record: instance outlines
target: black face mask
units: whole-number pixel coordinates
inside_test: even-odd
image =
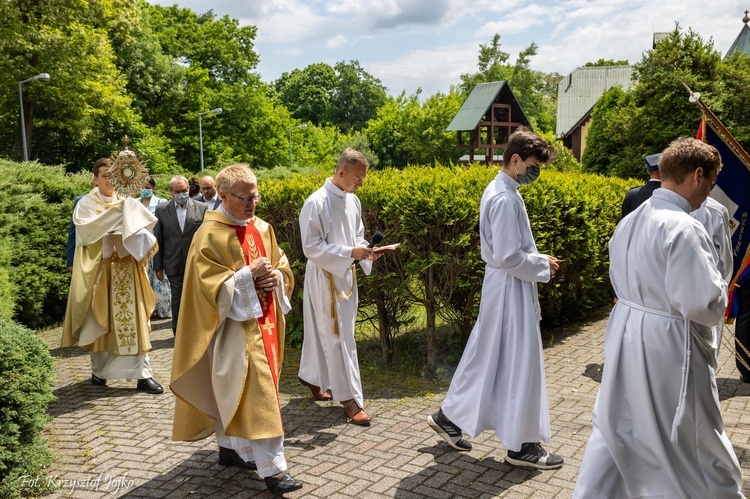
[[[519,184],[523,184],[522,185],[531,183],[539,177],[540,173],[540,167],[538,166],[526,167],[526,172],[523,174],[517,174]]]

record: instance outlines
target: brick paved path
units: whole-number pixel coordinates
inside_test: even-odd
[[[347,424],[338,404],[315,402],[296,380],[299,352],[288,352],[280,388],[286,432],[285,449],[291,473],[305,484],[303,489],[286,497],[335,498],[472,498],[507,497],[570,498],[590,430],[591,411],[599,384],[606,311],[600,312],[589,322],[558,329],[545,351],[547,383],[553,435],[549,450],[563,455],[567,463],[559,470],[542,472],[517,469],[504,463],[505,449],[489,431],[472,440],[473,450],[468,453],[452,452],[426,424],[426,416],[439,408],[447,386],[367,370],[363,372],[366,409],[375,419],[370,429]],[[43,333],[56,360],[56,400],[49,409],[54,419],[46,432],[51,447],[57,458],[46,475],[61,486],[55,496],[90,497],[272,497],[256,474],[217,465],[218,449],[213,437],[194,443],[170,442],[174,398],[169,391],[156,396],[135,391],[135,382],[111,381],[107,387],[91,386],[88,353],[82,349],[59,349],[60,329]],[[750,478],[750,413],[750,385],[741,385],[731,357],[723,346],[718,381],[727,432],[741,463],[746,484]],[[174,340],[167,320],[155,324],[151,362],[157,379],[167,388]]]

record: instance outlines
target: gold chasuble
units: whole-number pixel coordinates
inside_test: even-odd
[[[226,435],[252,440],[282,436],[284,432],[278,395],[278,381],[283,355],[285,322],[275,294],[255,288],[264,316],[240,322],[227,318],[236,285],[242,287],[242,280],[235,281],[234,274],[255,259],[264,256],[283,274],[286,294],[291,295],[294,281],[287,258],[277,244],[272,227],[256,216],[246,227],[237,226],[219,211],[207,211],[203,223],[195,234],[186,262],[181,311],[177,328],[170,388],[176,396],[173,433],[173,440],[193,441],[212,435],[216,421],[220,421]]]
[[[79,346],[94,352],[105,352],[114,356],[139,355],[150,350],[150,317],[155,307],[156,300],[145,270],[148,260],[158,249],[155,238],[149,235],[157,220],[140,203],[130,198],[123,199],[115,196],[109,201],[102,199],[97,188],[82,198],[77,205],[73,217],[76,228],[76,248],[65,318],[61,347]],[[128,248],[139,254],[137,260]]]

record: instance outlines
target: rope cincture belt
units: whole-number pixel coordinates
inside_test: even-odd
[[[673,314],[659,310],[651,309],[631,302],[622,298],[618,298],[618,304],[621,303],[629,307],[646,313],[653,314],[677,320],[682,320],[684,323],[685,334],[684,355],[682,369],[682,375],[680,392],[680,396],[672,426],[670,440],[673,444],[678,442],[677,431],[684,415],[686,402],[688,374],[688,369],[691,356],[691,339],[690,322],[688,318],[677,314]]]
[[[356,274],[355,263],[350,266],[352,276],[351,283],[351,287],[347,294],[345,294],[338,290],[335,285],[332,272],[325,272],[328,276],[331,293],[330,301],[331,305],[331,316],[334,322],[334,333],[338,335],[340,333],[339,328],[338,320],[336,312],[336,305],[335,298],[336,296],[343,300],[348,300],[352,294],[356,284]]]

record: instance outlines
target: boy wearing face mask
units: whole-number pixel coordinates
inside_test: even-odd
[[[559,259],[537,252],[524,202],[517,188],[538,178],[541,164],[549,161],[554,152],[550,144],[528,129],[520,128],[509,137],[501,171],[485,190],[480,203],[480,227],[481,255],[486,264],[478,318],[452,380],[446,399],[438,412],[428,417],[428,423],[450,446],[459,451],[471,451],[471,444],[462,437],[462,430],[473,437],[485,430],[493,430],[508,450],[506,460],[511,465],[540,469],[558,469],[563,463],[563,457],[548,452],[540,445],[540,441],[550,442],[550,432],[541,338],[539,325],[540,315],[537,282],[548,282],[559,267]]]
[[[187,256],[195,232],[202,223],[207,208],[206,204],[190,198],[188,180],[182,176],[175,176],[170,180],[169,189],[173,199],[168,203],[157,205],[155,213],[158,222],[154,230],[159,249],[153,259],[154,269],[157,279],[163,281],[166,273],[171,290],[172,328],[175,334],[178,319],[182,288],[183,278]]]

